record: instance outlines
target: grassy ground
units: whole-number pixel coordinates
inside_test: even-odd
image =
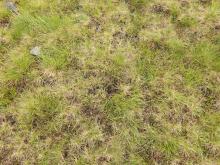
[[[1,164],[76,164],[81,165],[88,164],[145,165],[220,165],[220,0],[214,0],[61,0],[15,0],[19,12],[18,16],[5,9],[5,1],[0,1],[0,160]],[[36,46],[41,47],[41,55],[37,57],[31,55],[30,50]]]

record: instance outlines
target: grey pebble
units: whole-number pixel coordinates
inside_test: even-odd
[[[30,54],[36,56],[40,56],[40,54],[41,48],[39,46],[35,46],[37,47],[32,48],[30,52]]]
[[[18,14],[18,11],[16,5],[12,2],[8,1],[7,3],[6,1],[6,7],[11,11],[16,14]]]

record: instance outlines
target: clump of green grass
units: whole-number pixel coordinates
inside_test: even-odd
[[[13,52],[7,61],[6,61],[1,70],[2,74],[0,80],[1,85],[0,90],[2,94],[1,97],[0,105],[7,105],[17,94],[18,93],[17,90],[18,89],[21,91],[24,86],[25,86],[25,82],[29,75],[30,70],[33,63],[33,58],[25,52],[23,53],[25,54],[16,54],[20,52],[14,51],[16,52]]]
[[[22,79],[28,72],[32,63],[33,63],[33,58],[29,55],[26,53],[22,54],[24,55],[17,56],[17,54],[13,55],[12,55],[11,59],[4,67],[3,71],[2,80],[8,82],[8,81],[12,81],[16,82]],[[17,51],[16,53],[18,53]]]
[[[196,23],[196,19],[190,16],[183,16],[182,19],[181,17],[179,21],[178,19],[178,23],[177,23],[179,27],[183,27],[183,28],[187,27],[188,28],[194,26]]]
[[[5,6],[4,2],[0,2],[0,21],[5,21],[3,20],[9,19],[10,15],[10,13],[5,7]]]
[[[46,67],[54,69],[61,69],[67,66],[68,64],[68,50],[66,50],[62,48],[50,48],[45,50],[43,55],[42,56],[42,64]]]
[[[66,22],[71,21],[66,18],[61,19],[59,16],[54,16],[50,17],[46,16],[34,16],[27,13],[24,13],[24,14],[17,16],[19,17],[14,18],[12,28],[12,35],[13,39],[17,40],[21,38],[23,35],[28,34],[36,35],[40,33],[38,32],[42,32],[47,33],[53,31],[62,26],[64,27],[66,23]]]
[[[41,130],[45,128],[49,129],[47,127],[47,126],[52,120],[56,118],[56,117],[60,112],[63,108],[59,98],[58,97],[53,95],[54,94],[43,94],[43,92],[40,92],[40,93],[33,96],[27,96],[23,99],[27,99],[29,101],[22,101],[24,105],[22,105],[21,118],[21,122],[25,124],[24,125],[30,129],[34,129]]]
[[[214,45],[206,42],[202,42],[198,44],[195,47],[193,54],[193,58],[199,62],[200,64],[210,68],[213,69],[214,65],[215,67],[217,62],[218,64],[218,49],[217,45]]]
[[[208,11],[206,15],[206,17],[208,20],[212,20],[212,21],[216,20],[216,19],[219,15],[219,9],[220,5],[219,1],[213,0],[208,9]]]
[[[168,39],[166,43],[166,45],[167,47],[174,56],[182,58],[180,57],[183,56],[183,55],[185,51],[186,46],[185,44],[187,43],[185,43],[181,40],[177,38],[171,38],[173,39]]]
[[[173,4],[170,8],[170,11],[171,15],[170,13],[171,17],[171,21],[173,22],[177,22],[178,18],[179,14],[180,16],[180,11],[179,6]]]
[[[137,111],[139,106],[138,104],[140,104],[139,102],[139,98],[134,96],[130,98],[125,96],[122,95],[124,94],[116,94],[118,95],[114,95],[106,104],[105,109],[105,113],[109,116],[110,120],[116,121],[120,121],[127,120],[127,117],[129,117],[132,111],[136,109]]]

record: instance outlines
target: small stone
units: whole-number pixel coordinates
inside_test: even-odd
[[[17,8],[14,3],[9,1],[10,2],[6,2],[6,7],[11,11],[16,14],[18,14],[18,12]]]
[[[32,48],[30,52],[30,54],[36,56],[40,56],[40,52],[41,48],[39,46],[35,46],[37,47]]]

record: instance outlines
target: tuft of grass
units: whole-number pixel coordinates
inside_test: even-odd
[[[66,18],[62,18],[62,20],[59,16],[55,16],[55,15],[51,17],[45,16],[34,16],[27,13],[24,13],[24,14],[17,16],[19,17],[14,18],[12,28],[12,36],[14,40],[18,40],[19,39],[26,34],[38,35],[40,33],[38,32],[48,33],[55,30],[60,27],[62,26],[64,27],[66,23],[66,22],[71,21]]]
[[[190,16],[183,16],[183,17],[179,19],[177,25],[180,27],[187,28],[195,26],[197,22],[196,19]]]
[[[218,59],[218,54],[219,56],[218,50],[219,52],[217,45],[215,45],[205,42],[200,42],[202,43],[198,43],[195,47],[193,53],[193,55],[192,55],[194,59],[195,60],[202,65],[206,67],[210,67],[212,70],[214,66],[217,66],[215,65],[219,62]]]
[[[69,56],[68,50],[66,50],[62,48],[55,48],[53,47],[45,50],[43,55],[42,56],[42,62],[43,66],[57,70],[64,68],[68,65],[68,54]]]
[[[3,1],[1,2],[0,3],[0,21],[3,21],[9,19],[10,15],[11,15],[10,12],[11,11],[8,11],[5,7],[5,5]]]
[[[2,76],[2,80],[8,82],[8,81],[12,81],[16,82],[20,80],[27,74],[30,69],[31,64],[33,63],[33,59],[29,54],[25,53],[22,55],[17,56],[17,54],[13,55],[12,55],[11,59],[4,67]]]
[[[50,122],[58,115],[63,108],[61,103],[60,98],[57,97],[52,94],[48,94],[41,92],[40,93],[31,97],[32,96],[26,96],[25,100],[21,102],[24,104],[22,104],[21,118],[21,122],[29,129],[44,130],[44,128],[48,129],[47,127]],[[27,99],[29,101],[24,101]]]
[[[206,15],[206,19],[208,20],[212,20],[212,21],[216,20],[217,16],[218,18],[220,14],[219,10],[220,6],[220,2],[215,0],[213,0],[210,6]]]
[[[108,117],[109,115],[109,119],[113,121],[125,121],[129,115],[134,110],[138,110],[139,105],[139,103],[140,105],[138,96],[134,96],[129,98],[129,96],[127,97],[122,94],[117,94],[113,96],[112,97],[110,100],[108,100],[105,106],[105,112]]]

